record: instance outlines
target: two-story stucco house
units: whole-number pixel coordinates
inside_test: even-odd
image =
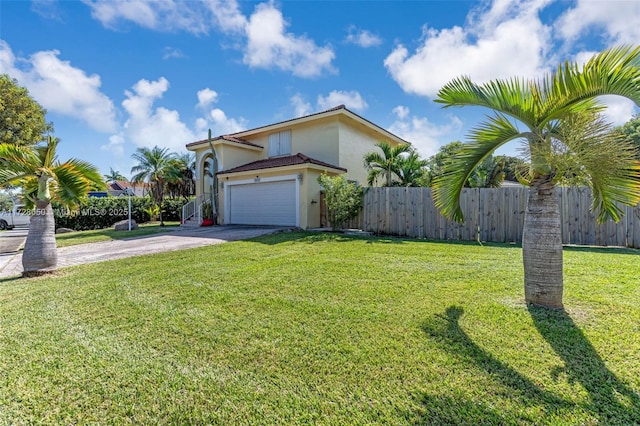
[[[295,226],[305,229],[320,226],[320,186],[316,180],[320,174],[336,175],[347,173],[350,180],[366,183],[367,171],[362,160],[365,154],[376,149],[375,144],[383,140],[394,146],[408,142],[342,106],[329,110],[212,139],[212,143],[218,159],[218,219],[220,224],[251,224]],[[206,171],[212,168],[212,155],[208,139],[187,144],[187,149],[196,153],[196,201],[188,211],[197,214],[200,203],[209,199],[212,188],[212,179]]]

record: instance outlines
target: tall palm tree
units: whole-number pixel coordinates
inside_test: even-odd
[[[123,181],[127,181],[127,178],[118,171],[114,171],[114,170],[111,166],[109,174],[107,174],[103,175],[105,180],[108,182],[114,182],[119,180]]]
[[[576,63],[566,62],[553,73],[534,81],[519,79],[497,80],[484,84],[473,83],[468,77],[461,77],[453,80],[441,89],[436,100],[446,106],[482,106],[493,110],[495,114],[470,132],[470,141],[447,166],[444,174],[434,182],[434,200],[444,215],[457,220],[463,220],[459,202],[460,192],[473,169],[499,147],[513,140],[523,140],[532,164],[527,179],[530,187],[523,234],[523,251],[525,299],[527,303],[554,308],[562,308],[563,277],[562,246],[559,207],[554,188],[563,175],[562,165],[579,166],[587,177],[594,195],[592,208],[598,210],[599,221],[620,219],[621,211],[615,202],[633,205],[640,201],[640,185],[636,178],[640,170],[639,164],[633,157],[634,151],[628,142],[616,137],[597,115],[603,107],[595,97],[603,95],[619,95],[640,104],[640,46],[632,47],[627,46],[608,49],[595,55],[580,69]]]
[[[399,160],[404,154],[412,152],[412,147],[409,145],[400,145],[393,147],[387,142],[382,142],[375,144],[383,153],[375,152],[367,153],[364,157],[364,166],[369,171],[367,179],[368,186],[374,186],[379,177],[384,179],[384,186],[393,186],[395,178],[398,176],[398,164]]]
[[[168,148],[160,148],[157,146],[151,149],[147,148],[138,148],[132,156],[139,163],[132,168],[130,172],[134,175],[131,181],[137,183],[146,182],[150,183],[152,197],[156,205],[160,207],[159,217],[161,226],[164,226],[161,206],[164,196],[167,182],[170,178],[170,173],[172,166],[172,161],[175,157],[175,153],[170,153]]]
[[[0,186],[7,184],[19,184],[23,189],[26,198],[30,206],[35,206],[23,252],[22,261],[25,276],[36,275],[57,270],[57,256],[54,216],[50,200],[56,200],[64,205],[71,206],[79,204],[81,198],[86,196],[89,190],[104,187],[104,183],[96,167],[86,162],[73,158],[63,163],[57,160],[56,150],[59,140],[50,136],[47,142],[33,146],[21,146],[4,143],[0,144],[0,158],[4,160],[4,166],[0,171]]]

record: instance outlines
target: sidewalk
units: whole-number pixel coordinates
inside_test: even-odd
[[[200,247],[256,237],[284,230],[289,228],[273,226],[245,226],[232,225],[202,228],[188,228],[150,236],[96,243],[92,243],[58,248],[58,268],[88,263],[98,262],[142,255]],[[22,275],[22,252],[16,253],[0,254],[0,279]]]

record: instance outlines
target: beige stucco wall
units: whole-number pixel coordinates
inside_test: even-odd
[[[279,131],[291,130],[291,155],[301,153],[309,157],[332,164],[336,165],[339,160],[338,137],[338,129],[339,129],[337,117],[330,117],[316,120],[312,122],[302,123],[289,127],[284,127]],[[269,158],[268,152],[268,145],[269,135],[274,132],[269,132],[259,133],[244,137],[244,139],[250,142],[264,147],[263,151],[259,153],[259,157],[254,160],[265,159]],[[225,164],[226,169],[230,169]]]
[[[261,159],[266,149],[259,149],[247,147],[247,148],[234,145],[222,144],[215,148],[220,157],[220,170],[226,170]]]
[[[367,127],[351,120],[341,119],[339,125],[339,163],[336,163],[341,167],[347,168],[348,174],[350,180],[356,180],[362,185],[366,186],[368,173],[364,166],[364,156],[372,151],[379,150],[375,145],[381,141],[385,141],[394,146],[399,145],[394,141],[383,139],[381,135],[374,132]]]

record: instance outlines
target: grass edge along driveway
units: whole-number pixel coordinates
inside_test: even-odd
[[[280,233],[247,241],[62,269],[58,277],[0,280],[0,423],[79,424],[89,423],[226,424],[632,424],[640,419],[640,319],[637,250],[567,249],[565,255],[567,313],[528,309],[522,302],[521,251],[515,247],[299,233]]]

